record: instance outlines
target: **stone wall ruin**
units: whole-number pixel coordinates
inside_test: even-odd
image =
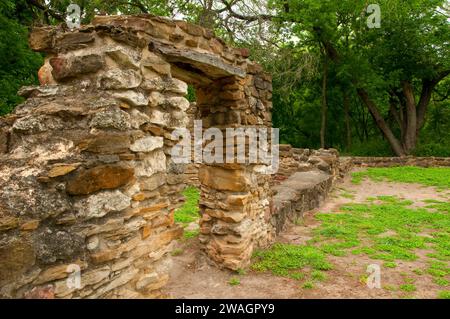
[[[249,61],[247,49],[230,49],[210,31],[185,22],[150,16],[98,16],[89,24],[71,32],[59,27],[38,28],[30,35],[30,45],[34,50],[46,53],[45,65],[39,71],[40,86],[22,88],[20,94],[28,99],[11,114],[0,119],[0,298],[146,298],[161,297],[160,289],[168,281],[169,257],[173,242],[182,235],[182,228],[174,223],[174,210],[184,202],[181,193],[186,183],[186,168],[171,161],[170,150],[176,141],[171,140],[172,129],[188,126],[190,102],[186,99],[187,83],[195,86],[197,98],[196,106],[204,127],[271,127],[271,77],[258,65]],[[247,266],[254,249],[269,244],[275,236],[275,224],[271,206],[270,175],[260,174],[260,165],[229,164],[217,165],[202,165],[198,167],[201,192],[200,242],[207,256],[218,265],[235,270]],[[81,270],[81,287],[67,284],[72,270]]]

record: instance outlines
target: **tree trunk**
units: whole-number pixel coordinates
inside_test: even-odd
[[[405,99],[406,103],[406,127],[403,142],[406,155],[409,154],[415,149],[417,140],[417,121],[416,104],[415,100],[414,93],[412,86],[409,82],[403,80],[402,85],[403,92]]]
[[[369,97],[367,92],[361,88],[357,89],[358,94],[363,102],[369,110],[378,127],[386,138],[391,146],[392,149],[397,156],[405,156],[406,154],[401,144],[392,132],[391,130],[384,120],[373,101]]]
[[[321,144],[321,148],[325,148],[326,129],[327,123],[327,89],[328,67],[328,59],[326,53],[324,56],[324,70],[322,86],[322,98],[321,123],[320,138]]]
[[[343,93],[343,102],[345,119],[346,133],[346,146],[347,150],[350,150],[352,144],[351,135],[350,117],[349,110],[350,103],[348,93],[344,88]]]

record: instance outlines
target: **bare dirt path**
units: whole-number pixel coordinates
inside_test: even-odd
[[[437,291],[444,289],[433,282],[432,276],[424,274],[415,276],[413,270],[426,268],[426,258],[419,258],[415,261],[397,261],[397,268],[391,269],[382,267],[382,289],[369,289],[366,284],[367,266],[376,263],[382,264],[382,261],[375,261],[366,256],[348,254],[342,257],[328,256],[328,260],[333,264],[333,269],[327,272],[327,280],[314,285],[314,289],[304,289],[299,282],[294,279],[276,276],[269,273],[260,273],[249,270],[244,274],[239,275],[226,270],[220,270],[208,264],[200,253],[197,240],[193,238],[179,243],[178,255],[173,257],[173,265],[169,284],[165,287],[165,292],[169,298],[310,298],[436,298]],[[305,214],[303,222],[299,225],[289,225],[285,231],[279,236],[278,242],[295,244],[303,244],[312,237],[311,231],[320,224],[313,216],[318,212],[335,212],[342,204],[364,202],[367,198],[384,195],[395,196],[413,201],[415,206],[423,206],[423,200],[431,199],[443,201],[449,201],[449,191],[441,192],[432,187],[426,187],[422,185],[384,182],[374,182],[366,179],[359,185],[352,184],[348,176],[344,181],[337,184],[331,195],[320,209]],[[414,293],[392,288],[404,284],[405,277],[412,278],[417,289]],[[415,251],[419,257],[425,256],[427,250]],[[229,283],[234,278],[238,279],[240,283],[234,286]]]

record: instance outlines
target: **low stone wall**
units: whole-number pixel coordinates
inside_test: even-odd
[[[291,145],[285,144],[280,146],[280,166],[278,171],[274,178],[276,183],[286,179],[296,172],[302,172],[311,171],[317,169],[335,177],[339,176],[339,154],[337,150],[333,149],[321,149],[317,150],[294,148]]]
[[[304,172],[296,172],[284,181],[274,187],[275,196],[274,197],[274,221],[276,225],[277,233],[281,232],[288,222],[295,222],[298,218],[302,218],[304,212],[310,211],[319,207],[327,197],[332,188],[334,179],[333,176],[319,170]]]
[[[450,167],[450,157],[417,157],[410,156],[406,157],[340,157],[339,165],[340,177],[342,178],[346,176],[353,168],[358,167],[364,168],[365,167],[386,167],[407,166],[430,167]]]
[[[353,166],[362,167],[382,167],[405,166],[435,167],[450,167],[450,157],[417,157],[409,156],[407,157],[341,157],[341,161],[345,162],[350,161]]]

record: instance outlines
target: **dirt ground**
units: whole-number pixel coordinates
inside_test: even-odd
[[[298,280],[248,270],[244,275],[239,275],[230,271],[218,269],[208,264],[200,252],[196,237],[179,243],[179,255],[173,257],[173,264],[169,284],[165,287],[165,292],[169,298],[271,298],[275,299],[284,298],[294,299],[305,298],[436,298],[438,291],[445,289],[432,282],[432,276],[427,274],[417,275],[411,270],[426,268],[427,264],[425,257],[428,251],[424,250],[415,250],[419,258],[415,261],[397,261],[397,268],[382,267],[383,262],[364,256],[349,255],[341,257],[328,256],[328,260],[333,264],[333,269],[327,272],[327,280],[314,285],[314,289],[304,289]],[[283,243],[302,244],[312,237],[310,232],[320,224],[313,216],[318,212],[334,212],[343,204],[355,202],[363,202],[369,197],[384,195],[393,195],[414,201],[415,205],[419,206],[423,205],[422,200],[433,199],[444,201],[449,200],[449,191],[439,192],[435,188],[414,184],[408,184],[384,182],[374,182],[366,179],[360,185],[353,185],[349,176],[343,181],[337,184],[331,195],[322,207],[305,215],[301,226],[291,225],[279,236],[278,241]],[[379,264],[381,268],[381,289],[369,289],[366,284],[367,268],[371,264]],[[392,288],[404,284],[404,276],[415,279],[414,285],[418,288],[415,292],[405,292],[401,290]],[[238,278],[241,284],[233,286],[229,283],[231,278]]]

